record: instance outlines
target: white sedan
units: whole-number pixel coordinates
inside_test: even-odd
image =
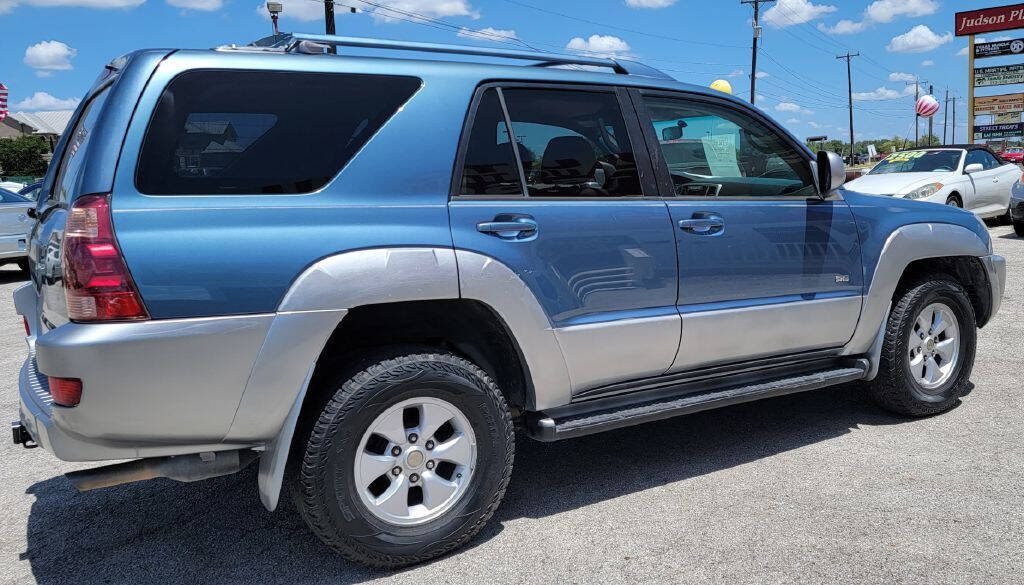
[[[1008,216],[1011,191],[1015,183],[1023,178],[1021,168],[1014,163],[1006,163],[981,144],[951,147],[935,147],[910,150],[893,153],[878,163],[869,173],[846,184],[846,189],[862,193],[894,196],[959,206],[985,218]]]

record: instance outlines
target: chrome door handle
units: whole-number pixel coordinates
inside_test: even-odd
[[[726,226],[723,218],[716,216],[702,217],[681,220],[677,223],[682,230],[701,235],[710,235],[720,231]]]
[[[537,232],[538,228],[538,224],[535,220],[527,218],[517,218],[517,219],[506,221],[495,221],[481,222],[477,224],[477,230],[482,233],[493,234],[500,237],[507,238],[513,238],[531,235]]]

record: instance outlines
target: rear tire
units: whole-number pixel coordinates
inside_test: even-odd
[[[975,357],[976,341],[976,323],[974,310],[966,293],[959,283],[946,274],[934,274],[918,280],[899,295],[887,321],[878,375],[870,386],[871,396],[880,406],[897,414],[916,417],[933,415],[951,409],[966,392]],[[940,314],[938,321],[933,317]]]
[[[508,407],[499,389],[484,371],[467,360],[447,353],[417,353],[413,350],[399,348],[353,376],[342,375],[328,386],[331,396],[298,450],[291,493],[304,520],[322,541],[349,560],[381,568],[395,568],[431,559],[463,545],[483,527],[501,502],[510,479],[514,455],[514,429]]]
[[[954,206],[955,207],[961,208],[963,207],[962,203],[956,195],[950,195],[946,201],[946,205]]]
[[[1015,234],[1019,237],[1024,237],[1024,220],[1016,220],[1012,222]]]

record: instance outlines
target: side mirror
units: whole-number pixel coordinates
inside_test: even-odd
[[[984,169],[982,164],[978,163],[973,163],[965,166],[964,170],[964,174],[971,174],[983,171]]]
[[[672,141],[680,139],[682,136],[682,128],[678,126],[671,126],[663,128],[662,133],[662,140],[667,141]]]
[[[838,155],[834,153],[820,150],[817,154],[817,170],[819,191],[823,196],[828,193],[844,184],[846,180],[846,174],[845,165],[842,158]]]

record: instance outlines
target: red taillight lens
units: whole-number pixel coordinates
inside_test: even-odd
[[[120,253],[113,231],[108,195],[89,195],[78,198],[71,207],[66,224],[63,245],[63,273],[69,319],[76,321],[133,320],[145,319],[149,317]]]
[[[72,378],[62,378],[49,376],[48,380],[50,393],[54,403],[61,406],[70,407],[76,406],[81,401],[82,387],[82,383],[80,379]]]
[[[31,336],[31,332],[29,324],[26,317],[23,316],[23,323],[26,335],[27,336]]]

